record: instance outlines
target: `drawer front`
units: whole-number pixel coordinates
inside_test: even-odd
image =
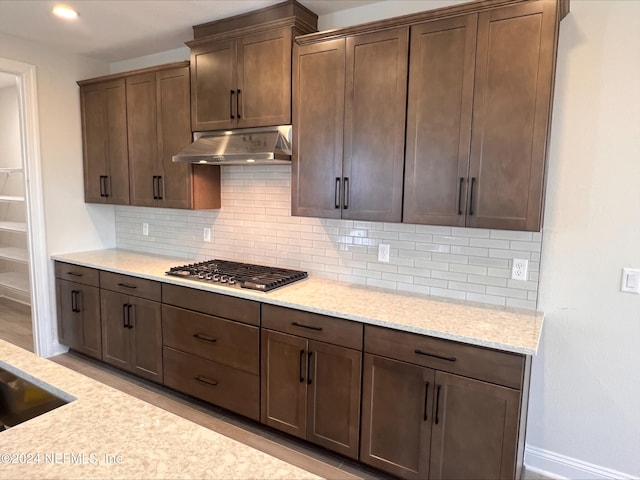
[[[167,284],[162,284],[162,303],[168,304],[220,317],[238,321],[249,324],[259,326],[260,324],[260,303],[234,297],[196,289]]]
[[[87,267],[56,261],[55,264],[55,276],[58,278],[74,282],[97,287],[99,286],[99,270]]]
[[[259,420],[259,388],[260,384],[259,377],[227,366],[168,348],[164,346],[163,350],[164,370],[164,384],[169,387],[256,420]]]
[[[439,370],[462,375],[518,389],[522,388],[525,360],[523,355],[497,351],[451,341],[416,334],[366,325],[365,329],[364,342],[365,351],[371,353]]]
[[[262,309],[262,327],[270,329],[346,347],[362,351],[363,325],[360,323],[308,312],[271,305],[263,304]]]
[[[259,374],[259,328],[171,306],[163,305],[162,314],[163,344],[166,346],[257,375]]]
[[[154,281],[116,273],[100,271],[100,282],[101,288],[125,294],[143,298],[150,300],[159,302],[161,298],[161,283]]]

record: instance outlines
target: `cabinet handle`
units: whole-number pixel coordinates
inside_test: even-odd
[[[122,309],[123,327],[124,328],[128,328],[127,314],[128,312],[127,307],[128,305],[127,304],[123,304]]]
[[[304,356],[305,350],[300,350],[299,369],[300,384],[304,382],[304,368],[303,364],[304,360]]]
[[[157,181],[157,176],[153,176],[152,179],[153,198],[155,200],[159,199],[158,198],[157,189],[157,184],[156,179]]]
[[[163,181],[163,177],[161,176],[157,176],[158,194],[158,198],[159,200],[163,200],[164,188]]]
[[[441,385],[438,385],[437,387],[437,391],[436,406],[435,419],[434,423],[437,425],[439,422],[439,401],[440,395]]]
[[[307,371],[307,383],[309,386],[312,382],[311,371],[311,363],[313,352],[311,351],[308,352]]]
[[[417,354],[434,358],[447,361],[454,362],[456,361],[456,357],[447,357],[434,354],[432,354],[416,349],[413,353]]]
[[[423,420],[426,421],[428,420],[428,394],[430,383],[426,381],[425,386],[425,394],[424,407],[424,411]]]
[[[217,339],[203,334],[198,333],[194,333],[196,334],[193,334],[193,337],[197,339],[206,341],[212,343],[216,343],[217,341]]]
[[[214,387],[218,385],[218,381],[213,380],[206,377],[200,376],[195,376],[197,377],[192,377],[197,381],[203,383],[207,385],[212,386]]]
[[[111,181],[110,176],[105,176],[105,181],[104,179],[105,185],[105,197],[110,197],[111,195]]]
[[[128,304],[127,307],[127,315],[128,329],[132,329],[135,327],[134,326],[131,320],[132,316],[131,313],[133,309],[134,317],[135,315],[135,311],[132,304]]]
[[[459,179],[458,198],[458,215],[462,215],[462,207],[461,203],[462,199],[462,188],[463,190],[464,177],[460,177]]]
[[[470,216],[474,214],[473,207],[473,199],[474,185],[476,180],[475,176],[471,178],[470,189],[470,193],[469,206],[468,210]]]
[[[241,99],[241,93],[242,93],[240,89],[237,90],[236,103],[236,108],[237,118],[240,119],[241,119],[241,108],[242,104]]]
[[[72,312],[80,313],[80,309],[78,305],[78,296],[80,292],[81,291],[76,290],[72,290],[71,292],[71,296]]]
[[[136,289],[137,287],[138,286],[134,285],[123,283],[118,283],[117,285],[122,287],[132,289]]]
[[[230,89],[229,112],[230,110],[230,119],[234,119],[235,117],[233,113],[233,102],[235,91]]]
[[[105,178],[105,176],[101,176],[103,175],[99,176],[100,194],[101,197],[106,197],[104,180]]]
[[[324,329],[321,327],[308,326],[306,325],[300,324],[297,322],[291,322],[291,325],[294,326],[308,329],[316,331],[321,331]]]
[[[335,199],[335,209],[339,209],[340,207],[340,177],[336,177],[335,191],[334,195]]]
[[[343,205],[343,209],[346,209],[345,210],[349,208],[349,198],[350,194],[349,185],[349,179],[348,177],[344,177],[344,190]]]
[[[69,275],[75,276],[78,277],[82,277],[83,275],[83,274],[71,271],[67,272],[65,272]]]

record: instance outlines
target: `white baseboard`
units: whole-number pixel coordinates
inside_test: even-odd
[[[527,471],[537,473],[557,480],[568,479],[593,480],[638,480],[640,477],[635,476],[580,460],[543,449],[527,445],[525,449],[525,457],[524,461]]]

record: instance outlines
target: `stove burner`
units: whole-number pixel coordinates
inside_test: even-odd
[[[166,274],[195,280],[222,284],[267,292],[280,287],[308,277],[307,272],[273,267],[214,259],[213,260],[169,268]]]

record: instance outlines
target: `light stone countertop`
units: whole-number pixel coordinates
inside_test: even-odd
[[[0,479],[69,478],[102,479],[316,479],[320,477],[126,394],[6,342],[0,339],[0,361],[9,365],[76,398],[74,401],[0,433]],[[121,463],[107,463],[106,456],[112,459],[120,458]]]
[[[371,287],[343,283],[311,277],[268,293],[207,283],[164,275],[170,267],[190,263],[183,258],[173,258],[116,249],[109,249],[67,254],[53,255],[53,259],[75,264],[228,295],[347,319],[373,325],[377,325],[521,354],[534,355],[537,351],[545,315],[541,312],[511,309],[480,304],[398,292]]]

